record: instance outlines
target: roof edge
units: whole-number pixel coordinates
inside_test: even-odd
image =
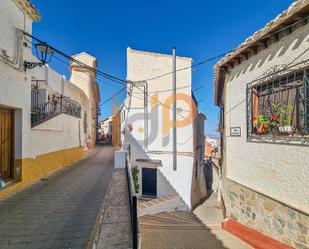
[[[165,57],[172,57],[172,55],[168,54],[164,54],[160,53],[152,52],[140,50],[136,50],[129,47],[127,48],[127,52],[129,51],[133,53],[143,54],[152,56]],[[177,60],[178,59],[186,60],[192,62],[193,60],[193,59],[188,57],[176,56]]]
[[[31,3],[31,0],[14,0],[14,1],[21,10],[29,16],[32,20],[37,22],[41,21],[41,16],[39,12],[35,6]]]
[[[214,101],[215,105],[219,106],[221,97],[219,92],[224,90],[222,84],[224,84],[224,76],[220,75],[220,71],[222,67],[226,65],[238,57],[244,52],[252,47],[257,45],[257,43],[266,38],[264,37],[276,32],[279,29],[287,25],[286,23],[291,19],[299,18],[296,15],[302,11],[309,12],[309,0],[299,0],[292,3],[289,8],[285,10],[274,19],[267,23],[264,28],[257,31],[251,36],[249,37],[242,43],[232,52],[228,54],[215,64],[214,69]],[[296,22],[295,19],[291,21]]]

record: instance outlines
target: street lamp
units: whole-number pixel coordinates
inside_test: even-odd
[[[35,44],[35,49],[37,57],[40,61],[41,62],[32,62],[24,61],[24,71],[26,71],[28,69],[32,69],[37,66],[41,67],[50,61],[52,57],[54,52],[52,48],[46,43],[37,43],[39,44]]]

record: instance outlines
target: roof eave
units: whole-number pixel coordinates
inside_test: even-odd
[[[41,21],[41,16],[39,12],[36,8],[31,2],[30,0],[15,0],[15,2],[20,9],[26,14],[34,21],[37,22]]]
[[[266,37],[279,30],[279,29],[292,23],[299,19],[299,14],[301,13],[305,14],[309,12],[309,0],[300,0],[295,2],[286,10],[280,14],[273,20],[268,23],[264,28],[254,33],[254,35],[246,39],[246,41],[240,45],[237,49],[224,57],[216,64],[214,68],[215,73],[214,84],[214,102],[218,107],[221,103],[221,99],[223,88],[220,84],[225,84],[219,81],[223,80],[220,74],[221,69],[231,61],[236,59],[241,54],[253,47],[258,45],[257,43],[266,38]],[[249,42],[249,46],[247,45]]]

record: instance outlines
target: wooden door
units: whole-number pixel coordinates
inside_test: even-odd
[[[0,178],[5,179],[11,178],[12,176],[13,153],[13,115],[14,111],[0,107]]]
[[[157,193],[157,169],[147,168],[142,168],[142,196],[145,197],[156,197]]]

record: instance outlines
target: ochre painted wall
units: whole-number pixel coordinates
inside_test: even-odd
[[[119,109],[117,113],[113,116],[112,121],[112,142],[113,146],[117,147],[121,147],[122,146],[121,139],[121,109]]]
[[[52,172],[72,163],[76,162],[82,159],[84,155],[83,148],[81,147],[74,147],[76,148],[71,148],[40,155],[35,158],[25,158],[21,160],[15,160],[15,166],[21,166],[22,172],[22,177],[21,181],[1,191],[0,192],[0,199],[10,194],[27,186],[42,177],[46,176]]]

